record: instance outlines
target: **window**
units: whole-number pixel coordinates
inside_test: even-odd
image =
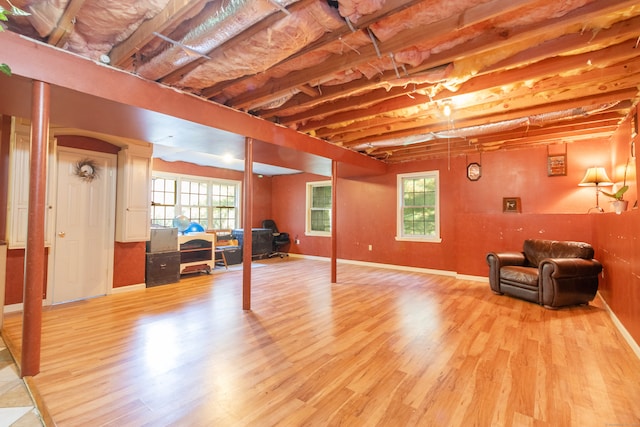
[[[237,185],[217,183],[213,183],[211,189],[211,204],[213,209],[211,219],[213,229],[231,229],[236,228],[237,220],[236,216],[238,203],[237,192]]]
[[[157,177],[152,179],[152,202],[151,213],[152,223],[161,226],[172,226],[172,221],[175,217],[176,193],[176,181],[177,180]]]
[[[306,235],[330,236],[331,230],[331,217],[332,189],[330,180],[320,182],[311,182],[307,183],[306,193],[307,197],[307,201]]]
[[[440,242],[439,207],[439,171],[426,172],[398,175],[397,187],[398,195],[397,234],[396,240],[411,240]]]
[[[192,221],[197,222],[206,229],[233,229],[239,226],[239,218],[240,182],[234,181],[209,179],[200,177],[163,174],[152,177],[152,223],[164,226],[172,226],[173,220],[177,215],[184,215]]]
[[[209,207],[207,194],[208,188],[207,182],[182,179],[180,183],[180,212],[191,220],[197,222],[206,229],[210,228],[208,218],[208,213]]]

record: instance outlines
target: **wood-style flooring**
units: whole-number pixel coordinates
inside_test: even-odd
[[[552,311],[534,304],[490,293],[489,284],[415,272],[338,264],[338,284],[330,284],[330,264],[325,261],[286,257],[253,264],[252,312],[241,310],[242,271],[228,271],[185,278],[178,283],[51,307],[44,309],[41,372],[32,381],[57,426],[486,426],[640,426],[640,360],[628,346],[597,299],[592,305]],[[4,335],[19,352],[21,335],[21,315],[5,315]]]

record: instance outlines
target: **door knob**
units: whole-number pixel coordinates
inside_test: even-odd
[[[62,231],[60,232],[58,232],[58,236],[62,238],[64,238],[66,235],[66,233]]]

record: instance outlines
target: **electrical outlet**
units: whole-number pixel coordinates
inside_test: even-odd
[[[368,250],[371,251],[372,251],[372,246],[370,243],[368,246]]]
[[[300,240],[299,239],[295,239],[295,244],[300,244]]]

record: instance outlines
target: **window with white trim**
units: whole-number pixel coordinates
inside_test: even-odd
[[[397,240],[429,241],[440,242],[439,203],[439,171],[430,171],[407,174],[398,174],[397,179],[398,205],[397,220]]]
[[[153,177],[152,179],[151,212],[152,223],[158,225],[168,227],[172,226],[172,221],[176,215],[175,211],[176,201],[176,180],[171,178]]]
[[[172,226],[174,218],[179,215],[184,215],[192,221],[197,222],[206,229],[233,229],[239,227],[240,209],[240,196],[241,182],[237,181],[213,179],[201,177],[172,174],[155,174],[152,179],[152,206],[151,211],[152,223],[164,226]]]
[[[306,226],[305,235],[330,236],[331,232],[331,219],[332,197],[332,190],[331,181],[322,181],[318,182],[308,182],[306,185]]]

